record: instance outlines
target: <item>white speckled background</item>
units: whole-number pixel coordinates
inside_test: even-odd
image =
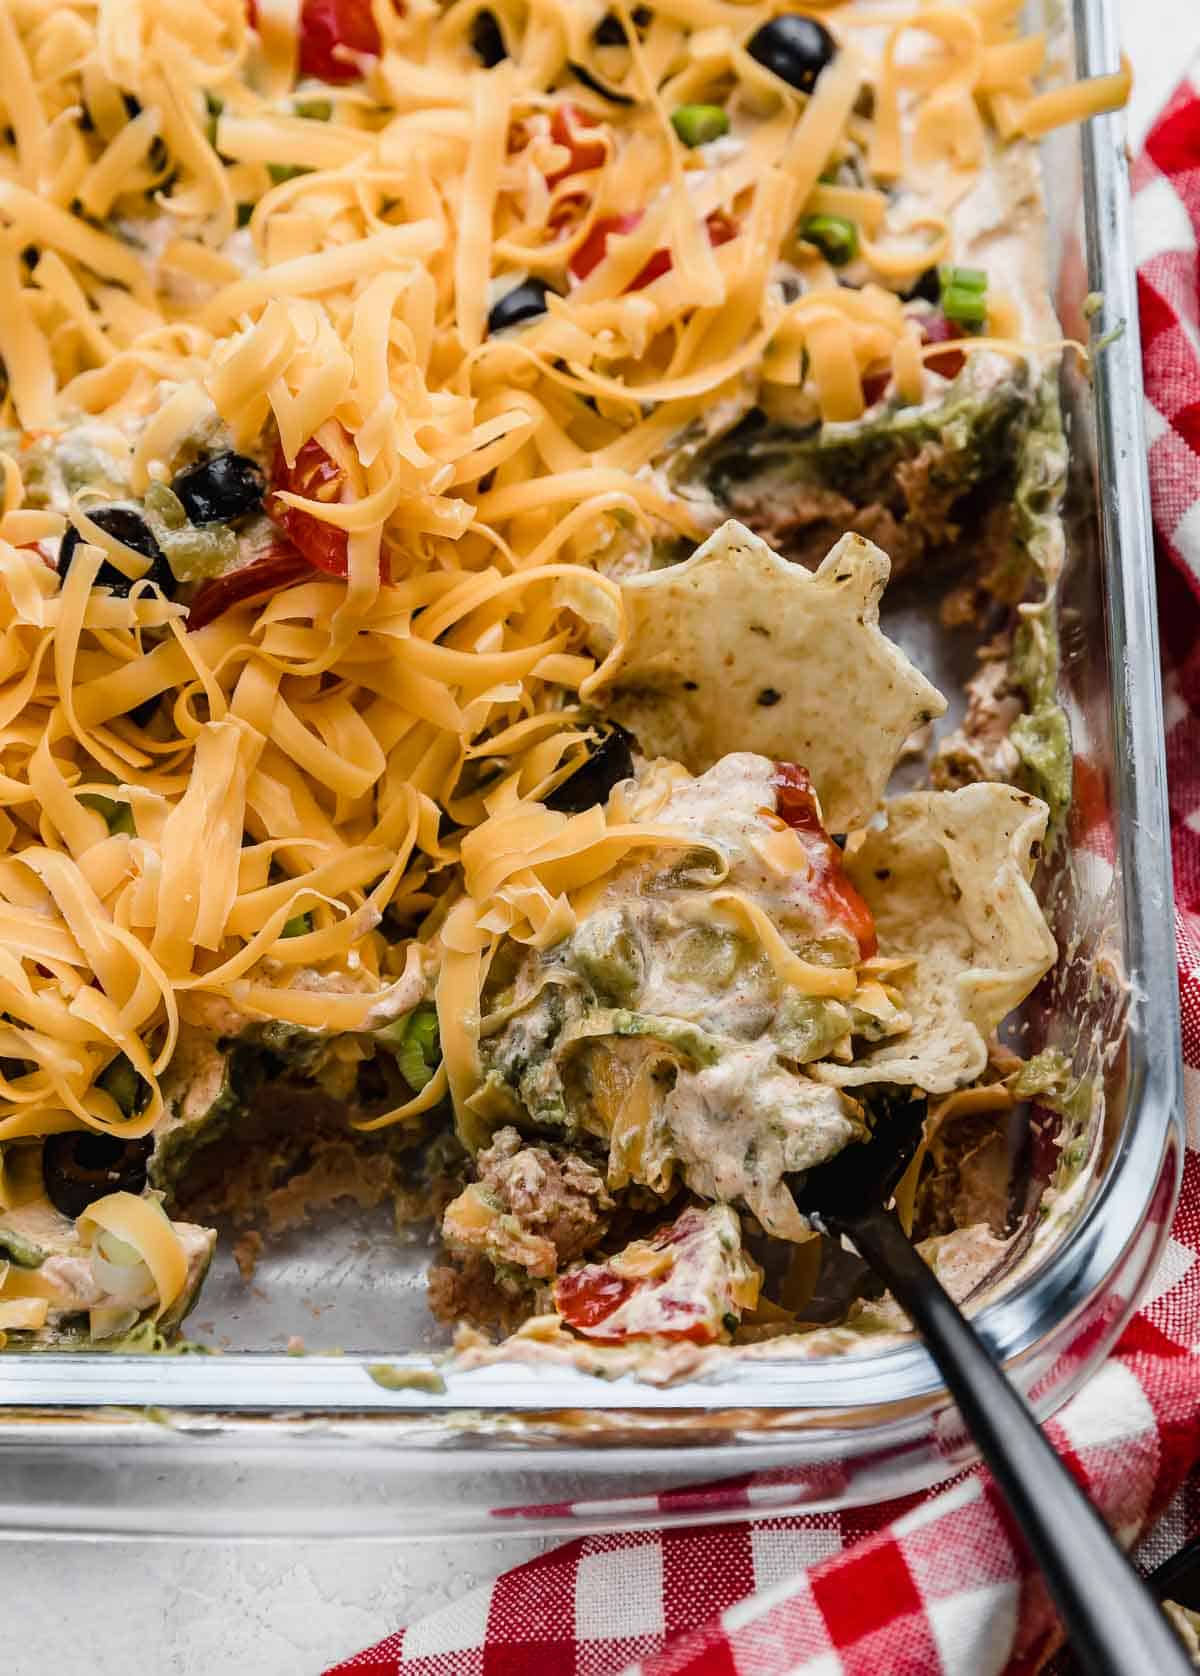
[[[540,1550],[537,1541],[509,1538],[429,1544],[273,1543],[264,1545],[0,1542],[0,1607],[6,1626],[5,1670],[17,1676],[219,1676],[317,1676],[329,1664]],[[1200,8],[1195,0],[1118,0],[1136,76],[1129,123],[1134,144],[1200,44]]]
[[[484,1579],[539,1551],[533,1542],[487,1540],[449,1544],[274,1543],[268,1544],[36,1543],[0,1545],[0,1598],[7,1627],[4,1665],[14,1676],[174,1676],[317,1676],[329,1663],[377,1640],[391,1628],[454,1598]]]

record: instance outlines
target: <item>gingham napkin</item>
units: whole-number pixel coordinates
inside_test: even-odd
[[[1061,1640],[1048,1598],[987,1474],[978,1468],[935,1493],[841,1514],[754,1520],[715,1528],[654,1530],[577,1540],[510,1572],[337,1667],[336,1672],[398,1676],[944,1676],[1029,1676],[1046,1669]],[[1151,1567],[1200,1530],[1200,998],[1200,84],[1183,83],[1151,133],[1134,177],[1151,485],[1160,560],[1160,612],[1167,669],[1166,714],[1189,1140],[1183,1197],[1156,1282],[1107,1364],[1047,1427],[1050,1437],[1124,1541],[1140,1541],[1138,1560]],[[737,1505],[765,1510],[777,1481],[739,1485]]]

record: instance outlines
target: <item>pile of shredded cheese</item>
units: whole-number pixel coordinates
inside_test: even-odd
[[[84,1125],[139,1136],[162,1118],[161,1079],[192,997],[220,997],[244,1015],[326,1030],[364,1030],[410,1008],[430,986],[430,925],[461,958],[439,998],[451,1088],[471,1076],[470,1024],[491,945],[502,931],[543,944],[570,924],[569,896],[658,832],[552,816],[535,801],[587,753],[589,734],[578,691],[596,669],[563,582],[622,544],[704,534],[655,469],[679,432],[727,399],[808,380],[826,420],[858,418],[867,371],[889,366],[905,399],[921,399],[924,347],[897,290],[949,249],[944,217],[893,228],[884,185],[911,167],[968,172],[980,163],[985,122],[1004,138],[1119,104],[1122,79],[1038,91],[1046,42],[1017,34],[1018,0],[815,7],[840,49],[807,97],[762,69],[745,42],[779,5],[659,0],[641,26],[614,0],[626,46],[595,44],[603,8],[573,0],[492,0],[508,56],[484,70],[471,44],[479,0],[375,0],[379,54],[344,54],[345,78],[296,86],[301,15],[293,0],[226,0],[0,0],[0,343],[8,423],[23,434],[5,465],[0,547],[0,1142]],[[188,631],[187,610],[142,582],[126,600],[92,586],[103,561],[136,578],[147,563],[88,516],[106,496],[81,489],[65,512],[28,505],[16,456],[95,420],[107,424],[135,496],[168,479],[181,443],[217,416],[237,447],[294,458],[315,438],[343,474],[337,501],[280,490],[280,503],[347,534],[347,576],[305,580]],[[803,211],[855,220],[869,277],[852,290],[794,232]],[[730,112],[737,143],[687,150],[669,120],[679,102],[716,96]],[[515,331],[487,334],[494,300],[532,275],[551,284],[546,312]],[[130,1118],[95,1079],[124,1053],[150,1092]],[[595,230],[640,211],[580,279],[568,271]],[[584,168],[551,130],[567,100],[589,140]],[[860,187],[821,180],[847,156],[867,158],[872,179]],[[83,540],[63,576],[53,566],[68,514]],[[129,804],[132,831],[112,831],[91,798]],[[131,713],[153,698],[170,726],[142,727]],[[433,1105],[443,1076],[386,1122]],[[777,280],[781,258],[804,280],[798,295]],[[658,278],[629,288],[657,256]],[[572,65],[616,95],[591,92]],[[1004,335],[1002,298],[988,330]],[[299,913],[313,928],[283,936]]]

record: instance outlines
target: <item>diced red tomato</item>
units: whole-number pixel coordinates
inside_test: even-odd
[[[312,566],[333,575],[347,576],[348,537],[346,532],[282,501],[275,491],[265,497],[264,507],[269,517]],[[271,474],[274,491],[286,490],[311,500],[333,503],[339,499],[344,481],[344,471],[320,443],[310,438],[300,449],[293,464],[289,468],[281,446],[277,446]]]
[[[587,237],[571,256],[569,264],[570,272],[579,280],[585,279],[604,258],[607,250],[608,239],[611,234],[624,234],[633,230],[641,220],[643,212],[636,211],[621,216],[601,218],[594,223]]]
[[[597,1330],[638,1290],[649,1290],[651,1283],[621,1277],[596,1264],[561,1277],[555,1284],[555,1306],[566,1324],[601,1342],[618,1342],[635,1335],[623,1328],[607,1333]],[[704,1313],[700,1304],[666,1295],[660,1289],[656,1302],[659,1318],[654,1327],[654,1337],[705,1344],[713,1342],[717,1334],[712,1324],[702,1318]]]
[[[963,335],[962,328],[951,322],[941,313],[937,312],[921,320],[921,337],[924,344],[938,343],[961,339]],[[965,365],[965,354],[961,350],[953,349],[926,359],[926,365],[948,379],[954,379]]]
[[[626,1280],[599,1267],[589,1267],[564,1276],[555,1284],[555,1304],[566,1325],[608,1344],[620,1344],[623,1338],[640,1336],[626,1331],[596,1332],[632,1294],[648,1286],[646,1280]],[[686,1339],[693,1344],[712,1344],[717,1335],[711,1322],[693,1318],[702,1315],[701,1306],[675,1297],[662,1296],[655,1302],[660,1316],[654,1327],[654,1337],[661,1339]]]
[[[821,822],[816,798],[807,770],[795,763],[776,762],[773,782],[776,792],[776,813],[794,830],[804,836],[811,868],[811,884],[833,918],[841,923],[857,940],[861,958],[869,960],[877,951],[877,939],[871,909],[844,871],[839,849],[826,832]]]
[[[862,381],[863,401],[869,408],[883,398],[892,380],[892,374],[890,369],[864,374]]]
[[[569,269],[576,279],[584,280],[606,256],[609,236],[630,233],[640,222],[644,212],[634,211],[615,217],[600,218],[592,227],[587,237],[570,258]],[[671,253],[664,249],[654,252],[625,288],[627,293],[643,288],[669,271],[673,264]],[[737,227],[722,211],[715,211],[705,219],[711,246],[719,246],[736,237]]]
[[[553,174],[546,177],[547,185],[552,187],[572,174],[595,169],[603,163],[606,153],[604,142],[597,135],[589,135],[586,130],[598,127],[597,119],[570,101],[564,101],[554,107],[551,122],[550,136],[556,144],[566,149],[570,154],[568,163]]]
[[[359,79],[361,72],[357,64],[348,56],[349,52],[377,55],[381,49],[380,35],[372,11],[371,0],[302,0],[299,17],[299,70],[301,75],[314,77],[331,84],[347,83]],[[257,0],[247,0],[247,15],[251,26],[257,26]]]
[[[921,319],[921,340],[925,344],[933,344],[961,339],[963,330],[938,312]],[[892,381],[891,368],[865,374],[862,379],[863,399],[868,407],[872,406],[885,395]],[[926,365],[948,379],[954,379],[965,364],[965,353],[956,348],[928,357]]]
[[[736,1214],[725,1205],[686,1208],[673,1223],[662,1226],[638,1245],[652,1253],[670,1251],[672,1260],[663,1268],[644,1274],[622,1273],[611,1258],[585,1265],[560,1277],[554,1284],[555,1307],[565,1323],[574,1330],[598,1342],[614,1343],[650,1338],[706,1344],[716,1342],[757,1295],[757,1268],[742,1250]]]
[[[234,606],[256,598],[274,594],[296,583],[312,577],[312,566],[295,548],[279,546],[248,565],[202,584],[193,599],[188,613],[187,626],[189,631],[200,629]]]
[[[607,1319],[635,1290],[636,1282],[594,1264],[563,1276],[556,1283],[555,1294],[558,1310],[569,1324],[579,1329],[592,1329]]]

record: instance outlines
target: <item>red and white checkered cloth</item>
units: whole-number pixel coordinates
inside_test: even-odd
[[[803,1676],[1027,1676],[1046,1669],[1061,1640],[1046,1594],[986,1472],[977,1468],[934,1493],[849,1512],[583,1538],[533,1560],[336,1667],[336,1676]],[[1140,301],[1155,530],[1160,556],[1160,612],[1167,669],[1166,714],[1189,1140],[1183,1197],[1155,1284],[1106,1365],[1046,1428],[1057,1447],[1124,1540],[1142,1540],[1138,1558],[1153,1566],[1200,1532],[1200,906],[1200,86],[1185,81],[1155,125],[1134,175]]]

